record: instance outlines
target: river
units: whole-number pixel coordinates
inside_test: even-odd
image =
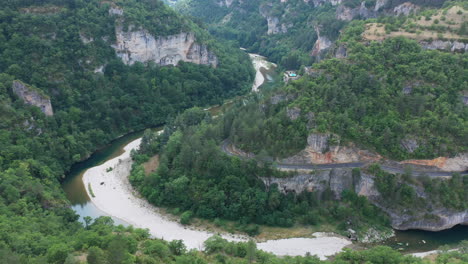
[[[75,211],[80,217],[80,221],[83,221],[83,217],[88,216],[95,218],[102,216],[111,216],[116,224],[128,225],[129,222],[133,224],[132,221],[126,221],[112,216],[101,210],[91,201],[83,181],[83,176],[86,171],[113,159],[123,154],[125,146],[130,143],[141,137],[143,132],[136,132],[124,136],[115,140],[105,147],[97,151],[88,159],[73,166],[62,186]],[[457,226],[451,229],[439,232],[417,231],[418,230],[406,231],[397,231],[395,236],[379,244],[383,245],[387,245],[406,253],[434,250],[443,245],[454,245],[463,240],[468,240],[468,226]],[[281,254],[281,250],[276,252],[274,248],[284,248],[282,242],[287,240],[281,240],[277,241],[269,241],[260,245],[258,247]],[[263,81],[268,80],[272,78],[264,72],[268,69],[261,67],[256,67],[257,73],[263,71]],[[296,239],[298,243],[309,243],[309,246],[313,246],[312,239]],[[213,114],[219,111],[219,107],[215,107],[208,110]],[[258,89],[258,86],[252,88],[254,92]],[[330,241],[330,243],[337,243],[342,241]],[[288,244],[295,244],[289,239]],[[282,252],[285,254],[292,252]]]

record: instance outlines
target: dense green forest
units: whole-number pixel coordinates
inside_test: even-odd
[[[253,94],[235,103],[219,118],[213,119],[204,111],[196,108],[186,112],[170,123],[160,138],[148,131],[144,136],[141,151],[133,156],[137,162],[132,171],[131,181],[148,200],[158,206],[171,207],[175,213],[182,213],[183,222],[193,216],[219,221],[220,219],[237,221],[239,229],[253,235],[260,231],[255,224],[290,227],[299,224],[318,226],[322,223],[332,223],[342,232],[352,228],[364,233],[370,227],[384,230],[389,223],[385,215],[366,200],[350,190],[344,192],[338,202],[330,192],[318,193],[310,192],[282,194],[274,185],[268,187],[263,182],[270,177],[286,177],[291,176],[272,169],[266,157],[283,157],[294,154],[306,146],[308,133],[334,132],[341,137],[341,144],[353,142],[391,158],[428,158],[440,155],[451,155],[468,150],[468,110],[463,104],[461,94],[467,83],[467,58],[465,54],[453,54],[424,50],[414,41],[402,38],[389,39],[381,43],[372,43],[367,46],[353,40],[347,32],[350,56],[345,60],[331,59],[314,65],[311,76],[307,76],[267,95]],[[429,203],[463,211],[467,206],[465,189],[467,177],[453,177],[450,181],[423,179],[417,182],[411,180],[411,176],[400,176],[374,171],[378,191],[396,207],[426,208]],[[242,149],[258,154],[258,160],[244,160],[222,154],[220,146],[226,138]],[[160,154],[160,164],[156,172],[146,176],[142,163],[155,154]],[[409,136],[423,143],[412,153],[406,151],[399,142]],[[429,200],[416,199],[414,184],[421,185],[433,194]],[[286,112],[293,108],[299,109],[300,116],[293,121]],[[357,33],[362,23],[355,23],[346,30]],[[411,93],[403,93],[404,87],[411,87]]]
[[[435,8],[452,5],[457,1],[433,0],[386,1],[382,3],[372,0],[362,1],[356,0],[334,1],[315,1],[293,0],[284,1],[268,0],[233,1],[209,0],[178,0],[175,9],[179,12],[193,16],[195,21],[206,25],[211,33],[219,38],[237,41],[241,47],[247,48],[251,52],[258,53],[269,58],[269,60],[278,64],[281,68],[286,70],[299,69],[301,65],[307,66],[324,57],[324,54],[313,54],[313,48],[319,36],[330,41],[332,52],[337,46],[332,44],[340,37],[340,32],[349,22],[350,18],[339,18],[342,16],[347,17],[352,14],[352,20],[360,20],[377,19],[385,24],[389,31],[395,30],[404,23],[407,18],[403,15],[397,16],[392,10],[397,6],[405,2],[417,5],[425,14],[434,13]],[[366,8],[364,12],[358,11],[362,3]],[[270,22],[270,33],[268,29],[268,18]],[[463,5],[463,1],[459,1],[458,5]],[[449,29],[440,27],[442,31]],[[375,9],[379,3],[379,9]]]
[[[60,182],[72,164],[88,157],[91,152],[123,134],[163,124],[169,119],[172,126],[158,139],[146,132],[142,152],[133,156],[137,160],[131,180],[152,203],[180,209],[189,221],[191,215],[208,218],[219,218],[237,220],[242,230],[254,234],[258,232],[258,224],[290,226],[296,223],[315,224],[331,221],[343,231],[345,219],[351,219],[357,230],[386,223],[387,218],[366,200],[351,192],[344,193],[342,202],[336,203],[328,192],[321,198],[308,193],[301,196],[283,195],[274,188],[266,189],[261,181],[251,176],[288,176],[271,169],[268,165],[225,157],[219,153],[219,142],[231,134],[231,126],[237,115],[233,112],[215,122],[200,109],[191,110],[176,119],[177,114],[193,106],[220,104],[224,99],[245,93],[251,86],[253,71],[248,56],[231,43],[214,41],[201,27],[154,0],[99,1],[95,0],[12,0],[3,2],[0,11],[0,263],[106,263],[276,263],[327,263],[310,256],[281,258],[256,250],[253,243],[230,243],[216,237],[207,241],[205,251],[187,251],[181,241],[165,241],[149,238],[148,231],[113,225],[110,218],[86,219],[84,225],[77,221],[78,217],[70,208],[60,187]],[[141,26],[157,37],[189,31],[218,55],[219,63],[216,68],[182,62],[176,67],[161,67],[151,63],[128,66],[122,63],[111,47],[115,40],[116,23]],[[347,251],[338,255],[331,263],[426,263],[420,259],[405,256],[384,246],[365,251]],[[28,84],[50,97],[55,114],[47,117],[36,107],[26,105],[11,90],[14,80]],[[140,164],[151,154],[162,153],[160,170],[148,177],[142,177]],[[441,254],[435,263],[464,262],[468,257],[464,246],[460,251]],[[108,13],[115,4],[125,10],[122,20]],[[195,188],[183,193],[186,197],[176,197],[173,192],[193,182]],[[466,63],[466,58],[461,61],[446,59],[453,63]],[[191,204],[179,198],[195,198]],[[94,40],[84,44],[83,37]],[[94,71],[104,65],[103,73]],[[227,202],[227,196],[238,199]]]
[[[270,98],[241,109],[233,122],[230,138],[235,144],[244,150],[256,153],[265,152],[270,156],[281,157],[295,154],[307,144],[307,134],[331,132],[341,136],[341,144],[352,142],[390,158],[398,159],[419,158],[433,158],[439,156],[449,156],[468,151],[468,108],[463,104],[462,95],[468,88],[468,56],[464,54],[454,54],[424,50],[414,41],[403,38],[388,39],[382,43],[372,43],[367,46],[353,40],[352,35],[359,31],[363,24],[358,22],[347,28],[345,35],[350,52],[349,57],[345,60],[331,59],[315,65],[310,71],[311,75],[289,84],[286,88]],[[420,145],[411,153],[402,146],[402,141],[409,138],[414,139]],[[292,121],[287,115],[287,109],[299,108],[301,115]],[[277,96],[285,99],[281,102],[272,103]]]
[[[220,103],[225,98],[246,92],[251,85],[253,70],[248,56],[228,43],[216,42],[203,30],[157,1],[118,1],[114,2],[88,1],[38,1],[17,0],[4,2],[0,11],[0,244],[3,253],[8,252],[21,257],[20,263],[63,263],[63,259],[51,261],[48,256],[56,250],[70,252],[89,248],[89,242],[74,246],[75,241],[70,238],[85,230],[77,221],[78,216],[70,209],[60,187],[60,181],[72,164],[88,157],[91,152],[123,134],[162,124],[168,117],[194,105],[205,106]],[[161,67],[157,65],[137,63],[131,66],[124,65],[110,46],[115,40],[116,17],[109,14],[108,10],[115,3],[124,9],[123,22],[143,26],[161,35],[166,35],[191,30],[215,52],[220,61],[217,68],[181,62],[177,67]],[[26,105],[11,90],[13,80],[20,80],[49,96],[54,110],[54,116],[46,116],[36,107]],[[95,40],[86,44],[80,39],[80,34]],[[95,73],[94,69],[105,64],[103,73]],[[11,260],[1,263],[19,263]],[[100,236],[98,231],[91,236]],[[110,242],[110,237],[102,248]]]

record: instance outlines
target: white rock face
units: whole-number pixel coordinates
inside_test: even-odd
[[[124,12],[122,8],[115,6],[113,7],[111,7],[108,12],[109,12],[110,15],[122,16]]]
[[[341,4],[342,0],[312,0],[314,4],[315,7],[322,5],[326,3],[330,3],[333,6],[337,6],[335,5]],[[308,0],[304,0],[304,2],[308,3],[310,1]]]
[[[47,116],[53,116],[53,110],[50,99],[46,96],[42,94],[23,83],[19,81],[14,81],[12,85],[12,90],[25,104],[32,105],[39,108]]]
[[[405,3],[399,5],[394,8],[394,10],[393,10],[396,15],[400,15],[402,14],[406,16],[407,16],[412,13],[416,12],[419,8],[419,7],[409,2],[405,2]]]
[[[384,7],[388,0],[377,0],[375,6],[374,11],[376,12],[380,10],[380,8]]]
[[[317,34],[318,38],[315,43],[311,53],[313,55],[311,56],[321,57],[325,52],[332,44],[332,41],[326,37],[320,35],[320,29],[319,27],[315,27],[315,30]]]
[[[458,41],[451,41],[435,40],[431,42],[426,42],[424,41],[420,42],[423,48],[431,50],[445,50],[453,52],[459,52],[463,53],[464,52],[468,52],[468,44]]]
[[[148,62],[152,61],[160,65],[177,65],[179,61],[192,62],[192,63],[210,65],[216,67],[218,60],[215,54],[208,50],[208,48],[204,45],[196,43],[195,35],[191,33],[180,33],[180,34],[156,38],[145,30],[127,31],[123,31],[122,27],[116,27],[116,44],[111,46],[116,50],[117,55],[122,59],[124,63],[130,65],[136,62]]]

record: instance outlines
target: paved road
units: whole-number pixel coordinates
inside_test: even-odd
[[[352,163],[326,164],[295,164],[275,163],[276,168],[280,169],[299,170],[310,170],[323,169],[346,168],[359,168],[364,167],[368,163],[358,162]],[[421,171],[413,170],[412,173],[413,176],[421,176],[426,175],[430,177],[449,177],[456,172],[433,171]],[[226,140],[222,142],[221,148],[223,152],[230,156],[235,156],[244,159],[248,159],[248,158],[233,152],[230,146],[230,141]],[[404,168],[381,165],[381,169],[390,173],[397,173],[401,174],[405,172]],[[461,175],[468,175],[468,171],[461,173]]]

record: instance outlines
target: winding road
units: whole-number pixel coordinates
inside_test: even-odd
[[[361,168],[369,164],[368,163],[360,162],[346,163],[324,164],[297,164],[277,163],[277,162],[273,164],[277,169],[292,170],[320,170],[342,168]],[[440,177],[451,177],[453,173],[457,173],[457,172],[439,171],[426,171],[412,170],[412,175],[417,177],[422,176],[427,176],[435,178]],[[228,140],[224,140],[221,146],[221,150],[228,155],[238,157],[242,159],[250,159],[237,153],[232,150],[231,144]],[[397,173],[401,174],[405,173],[405,169],[400,167],[393,167],[385,165],[379,166],[385,171],[393,174]],[[463,172],[459,172],[463,176],[468,175],[468,171]]]

